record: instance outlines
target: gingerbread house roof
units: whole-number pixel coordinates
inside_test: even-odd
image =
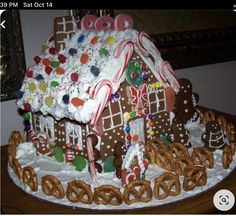
[[[45,115],[49,114],[53,116],[57,119],[67,118],[85,123],[91,122],[92,124],[96,122],[99,116],[104,109],[112,93],[117,92],[121,83],[126,80],[125,68],[135,51],[139,55],[151,70],[157,79],[163,82],[165,86],[171,86],[177,93],[179,87],[172,70],[169,64],[162,60],[159,52],[147,34],[137,32],[135,29],[129,28],[124,30],[120,30],[114,29],[105,31],[73,29],[73,36],[67,37],[63,42],[65,48],[57,51],[55,48],[55,42],[52,36],[41,47],[42,52],[34,58],[35,63],[27,70],[20,92],[17,103],[18,107],[24,109],[27,107],[33,112],[41,111]]]

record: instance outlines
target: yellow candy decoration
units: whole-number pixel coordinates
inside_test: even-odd
[[[131,117],[129,113],[124,113],[124,119],[127,121],[131,119]]]
[[[28,90],[32,92],[36,89],[36,85],[32,82],[30,82],[28,88],[30,89]]]
[[[45,103],[47,106],[51,106],[53,103],[54,98],[51,96],[49,96],[45,98]]]
[[[44,82],[43,82],[39,84],[39,89],[44,92],[45,92],[47,88],[47,84]]]
[[[149,130],[148,133],[152,136],[156,133],[152,130]]]
[[[112,45],[115,41],[115,36],[111,36],[107,38],[106,43],[108,45]]]

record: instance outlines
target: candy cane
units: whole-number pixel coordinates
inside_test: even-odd
[[[96,97],[101,89],[103,88],[101,87],[107,87],[106,90],[105,94],[103,96],[103,101],[101,102],[100,103],[96,112],[92,120],[91,119],[90,127],[92,127],[93,128],[96,124],[107,103],[110,98],[110,97],[112,93],[112,83],[108,80],[102,80],[96,85],[92,94],[92,98]]]
[[[116,72],[114,77],[113,82],[117,83],[120,80],[124,73],[126,66],[128,63],[133,53],[134,47],[134,45],[132,41],[124,40],[119,44],[119,45],[115,51],[114,52],[114,57],[117,58],[119,57],[121,53],[125,48],[127,46],[129,46],[129,48],[126,54],[125,55],[124,63],[120,69]]]
[[[172,67],[171,66],[168,61],[162,61],[158,69],[158,71],[162,80],[163,80],[166,84],[167,80],[166,76],[168,76],[170,80],[169,81],[170,84],[172,88],[176,91],[178,91],[180,87],[179,83],[178,82]],[[167,73],[168,71],[168,74],[163,74],[166,73]]]
[[[89,163],[90,171],[92,179],[94,179],[96,176],[96,170],[94,160],[94,154],[93,150],[92,139],[89,137],[87,137],[86,142],[87,151]]]
[[[161,54],[160,53],[154,44],[152,40],[146,33],[142,32],[141,31],[138,35],[137,42],[139,48],[143,53],[146,56],[150,55],[149,54],[148,50],[147,50],[143,44],[143,38],[147,40],[149,42],[151,50],[154,51],[155,54],[159,57]],[[155,58],[156,61],[155,55],[152,56]]]

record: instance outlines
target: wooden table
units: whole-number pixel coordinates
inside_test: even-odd
[[[29,214],[91,214],[95,213],[98,214],[102,213],[113,214],[159,214],[163,213],[168,214],[184,214],[182,213],[194,214],[205,213],[203,214],[212,213],[224,213],[217,210],[214,206],[213,201],[213,197],[216,192],[221,189],[227,189],[231,191],[236,197],[236,169],[226,178],[219,184],[210,190],[202,193],[196,196],[184,200],[169,204],[157,207],[151,207],[142,209],[116,210],[102,211],[82,209],[74,209],[70,207],[58,205],[41,200],[28,194],[15,185],[8,175],[7,168],[7,146],[3,146],[1,149],[1,207],[2,213],[13,214],[22,214],[20,213]],[[223,114],[228,122],[232,122],[236,127],[236,116],[231,115],[219,112],[216,113]],[[234,207],[225,213],[236,213],[236,203]],[[204,110],[206,108],[200,108]],[[178,198],[176,196],[176,201]]]

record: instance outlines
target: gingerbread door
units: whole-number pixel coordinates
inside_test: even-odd
[[[140,141],[144,143],[145,143],[145,133],[144,135],[145,127],[144,129],[145,125],[144,122],[145,122],[143,117],[142,117],[129,121],[130,131],[131,141],[131,145],[134,144],[136,143],[134,142]]]

